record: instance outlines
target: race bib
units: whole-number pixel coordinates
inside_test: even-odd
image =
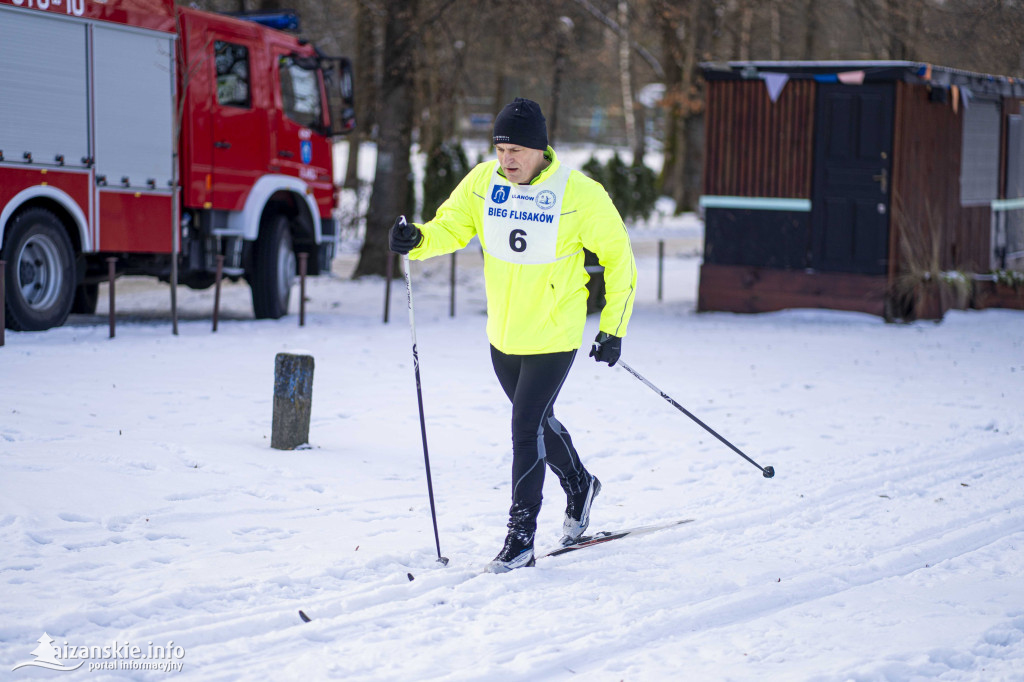
[[[531,185],[520,185],[512,184],[499,174],[496,164],[484,203],[483,236],[483,248],[490,255],[504,261],[519,264],[542,264],[556,261],[558,234],[562,202],[570,171],[565,167],[560,167],[544,182]]]

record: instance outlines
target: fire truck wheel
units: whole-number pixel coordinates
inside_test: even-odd
[[[291,289],[296,277],[296,261],[287,217],[280,214],[270,214],[261,221],[260,234],[255,244],[254,263],[255,270],[250,278],[254,311],[256,319],[278,319],[287,314]]]
[[[70,312],[74,298],[75,274],[73,246],[61,221],[51,212],[42,208],[30,208],[20,213],[13,221],[4,241],[3,258],[7,263],[5,287],[6,291],[6,324],[10,329],[23,331],[38,331],[62,325]]]

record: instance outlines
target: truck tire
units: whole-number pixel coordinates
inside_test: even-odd
[[[3,258],[7,263],[5,287],[6,291],[6,326],[12,330],[25,331],[39,331],[63,325],[73,305],[76,284],[73,246],[63,224],[52,212],[42,208],[30,208],[18,214],[12,222],[4,241]]]
[[[256,319],[278,319],[287,314],[291,289],[296,277],[296,260],[287,216],[276,213],[270,213],[261,220],[260,234],[255,243],[253,264],[254,270],[250,279],[254,312]]]

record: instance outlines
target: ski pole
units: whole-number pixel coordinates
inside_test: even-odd
[[[689,411],[678,403],[668,395],[659,389],[625,362],[619,361],[619,365],[647,386],[657,393],[668,402],[710,433],[727,446],[746,460],[762,471],[764,478],[772,478],[775,474],[773,466],[762,467],[756,462]]]
[[[449,558],[442,556],[440,546],[428,450],[418,354],[414,316],[413,299],[409,259],[407,253],[403,258],[405,280],[407,285],[409,318],[412,341],[412,349],[417,397],[427,484],[433,528],[438,557],[437,561],[443,565],[448,565]]]

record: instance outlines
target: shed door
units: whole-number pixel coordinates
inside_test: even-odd
[[[814,185],[812,190],[811,243],[811,267],[820,271],[883,274],[887,272],[893,127],[894,89],[892,84],[845,85],[819,83],[817,87],[815,115]]]

